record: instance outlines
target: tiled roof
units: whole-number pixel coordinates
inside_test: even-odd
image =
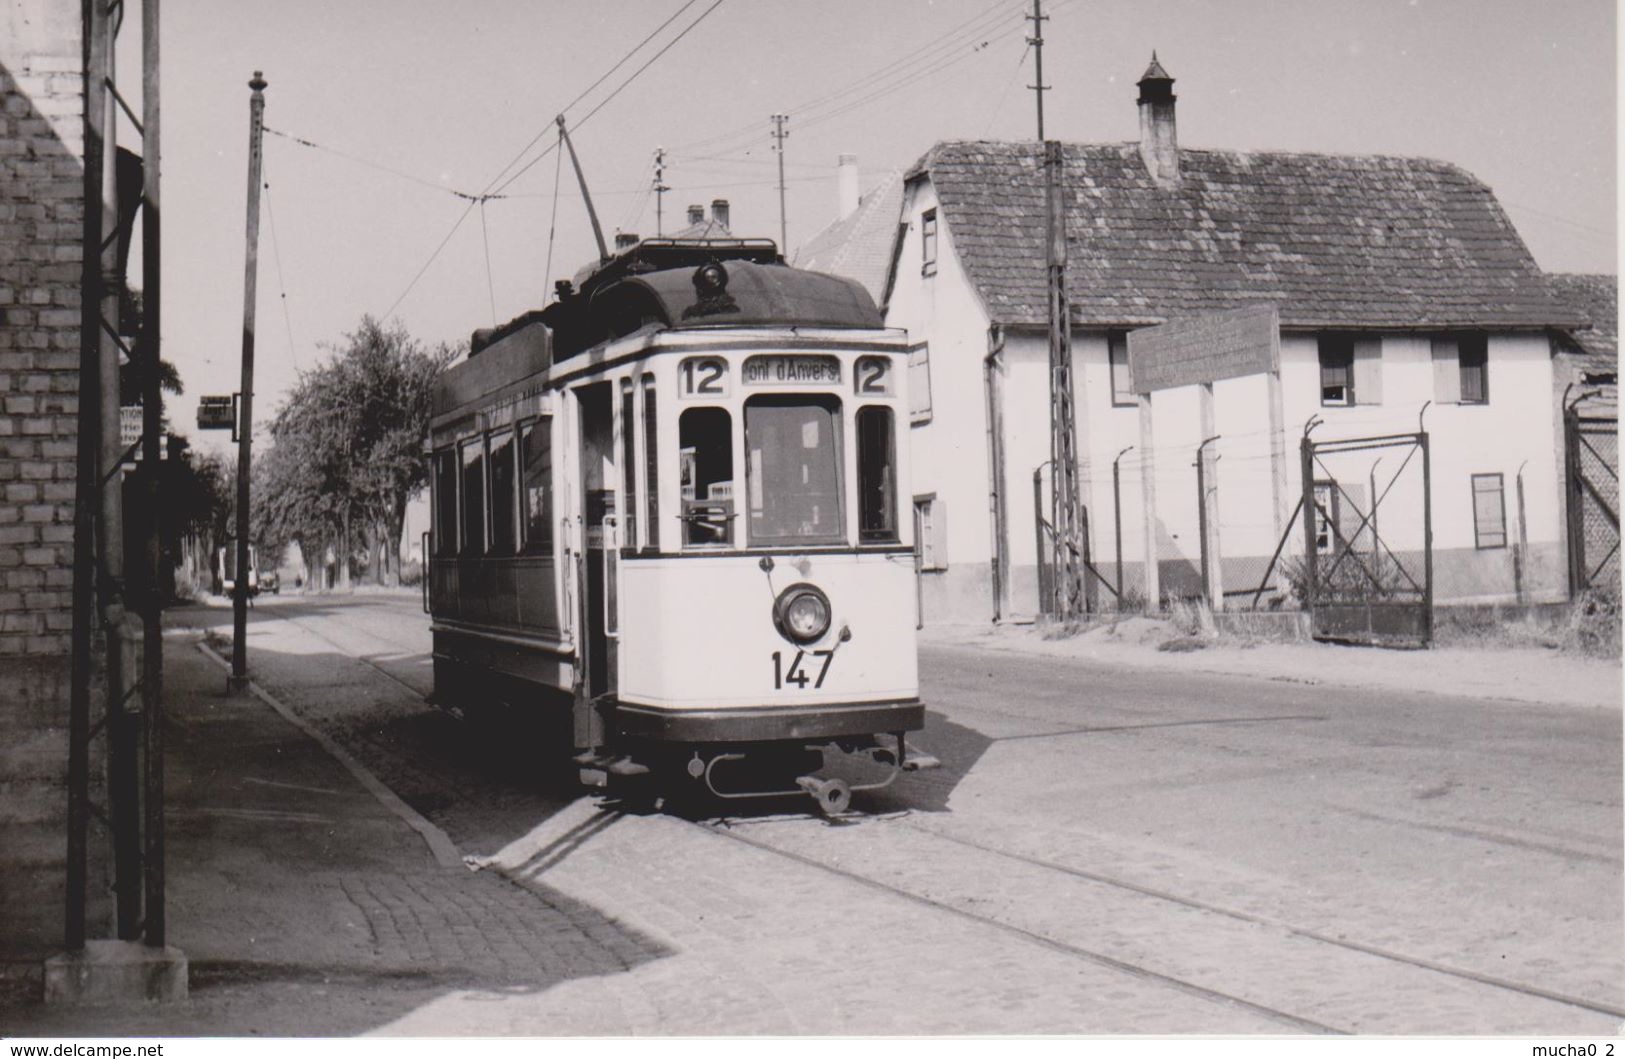
[[[798,268],[842,276],[859,281],[878,303],[883,299],[890,262],[892,245],[899,224],[903,191],[902,173],[893,171],[884,176],[860,201],[858,208],[850,215],[829,225],[798,250],[793,263]]]
[[[1618,325],[1617,276],[1602,274],[1556,273],[1548,276],[1558,293],[1590,320],[1588,325],[1574,328],[1568,333],[1576,350],[1568,351],[1582,362],[1580,366],[1584,371],[1616,372],[1618,362],[1617,331]]]
[[[1414,158],[1180,150],[1180,186],[1161,188],[1147,174],[1136,143],[1064,145],[1068,219],[1068,291],[1075,323],[1098,325],[1146,324],[1195,313],[1262,304],[1277,305],[1283,326],[1299,328],[1565,327],[1584,320],[1554,293],[1488,188],[1456,165]],[[939,142],[907,175],[929,175],[960,258],[996,324],[1037,326],[1046,323],[1042,146],[1033,142]]]

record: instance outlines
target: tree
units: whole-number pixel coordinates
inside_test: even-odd
[[[334,359],[301,376],[297,387],[278,410],[271,425],[273,444],[256,463],[256,537],[267,550],[297,540],[308,556],[323,554],[331,545],[339,561],[339,587],[348,587],[356,544],[367,541],[368,563],[381,583],[399,583],[398,555],[407,504],[427,484],[427,469],[421,450],[436,380],[460,351],[443,344],[430,350],[398,324],[386,328],[368,315],[335,351]]]

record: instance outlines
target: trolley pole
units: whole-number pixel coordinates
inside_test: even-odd
[[[249,165],[247,195],[244,316],[243,321],[236,532],[236,568],[233,588],[234,632],[230,686],[233,690],[244,690],[248,681],[246,658],[249,559],[251,446],[258,233],[259,226],[264,95],[267,84],[260,71],[255,71],[251,81]]]
[[[784,141],[789,134],[785,130],[784,126],[789,117],[784,114],[775,114],[770,117],[776,127],[772,134],[775,141],[774,149],[778,156],[778,186],[781,229],[780,250],[781,256],[788,257],[787,223],[786,214],[786,191],[784,167]]]

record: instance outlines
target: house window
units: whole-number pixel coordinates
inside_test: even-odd
[[[914,496],[915,539],[919,570],[924,571],[940,571],[947,569],[946,526],[945,505],[934,493]]]
[[[1340,335],[1320,335],[1319,340],[1319,358],[1321,381],[1321,405],[1326,406],[1351,406],[1355,404],[1354,369],[1354,342],[1351,337]]]
[[[1127,333],[1122,331],[1110,331],[1107,336],[1112,392],[1112,403],[1114,407],[1132,407],[1138,404],[1137,397],[1131,388],[1128,355]]]
[[[921,218],[922,276],[935,276],[937,269],[937,211],[933,208],[923,212]]]
[[[515,554],[517,541],[516,506],[516,487],[514,437],[512,430],[503,430],[490,436],[490,470],[491,504],[490,550],[493,555],[509,556]]]
[[[923,343],[910,349],[908,358],[910,415],[910,424],[922,424],[930,421],[932,417],[932,399],[929,354],[929,345]]]
[[[1507,541],[1503,475],[1499,473],[1473,474],[1471,480],[1474,517],[1475,547],[1479,549],[1505,548]]]
[[[1460,383],[1460,399],[1462,404],[1482,404],[1488,402],[1487,368],[1487,337],[1482,334],[1462,335],[1458,340],[1458,356]]]
[[[544,417],[538,420],[532,420],[521,427],[520,456],[522,463],[522,522],[524,533],[523,548],[526,555],[548,554],[552,551],[551,488],[551,466],[552,462],[550,418]]]
[[[896,510],[896,485],[893,416],[890,409],[882,406],[866,406],[859,409],[855,418],[858,449],[858,496],[860,543],[896,541],[898,537],[898,522]]]
[[[1315,545],[1317,554],[1332,554],[1339,541],[1339,499],[1336,483],[1332,481],[1316,481],[1313,486]]]
[[[1487,335],[1475,332],[1460,332],[1435,337],[1432,342],[1432,357],[1434,372],[1434,397],[1438,403],[1466,404],[1488,404],[1488,374]]]

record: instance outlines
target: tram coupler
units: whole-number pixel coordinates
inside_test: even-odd
[[[799,787],[813,797],[822,813],[832,816],[846,811],[850,804],[852,792],[847,782],[837,778],[823,778],[811,775],[798,777],[796,781]]]

